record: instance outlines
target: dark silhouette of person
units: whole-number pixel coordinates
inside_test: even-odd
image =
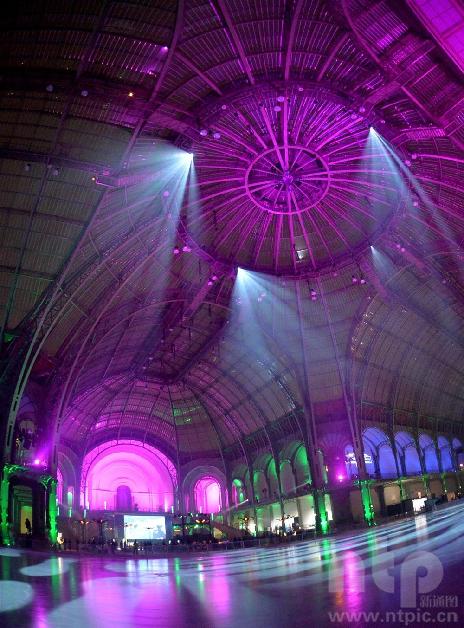
[[[26,518],[25,520],[25,524],[26,530],[28,535],[31,535],[32,531],[32,527],[29,518]]]

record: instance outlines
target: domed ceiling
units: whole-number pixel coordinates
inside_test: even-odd
[[[269,445],[271,434],[282,436],[305,430],[305,402],[320,428],[347,414],[346,399],[354,399],[362,419],[392,417],[409,425],[440,419],[460,426],[464,410],[462,391],[464,346],[462,248],[464,193],[464,100],[461,73],[406,5],[383,0],[265,0],[202,0],[60,3],[22,0],[4,12],[0,80],[0,167],[2,238],[0,289],[7,383],[16,375],[19,395],[31,370],[39,383],[51,389],[52,414],[63,440],[78,451],[113,432],[150,439],[188,454]],[[291,294],[291,306],[301,322],[301,334],[291,340],[299,359],[289,359],[285,337],[263,359],[250,339],[235,330],[226,333],[234,311],[237,267],[261,273]],[[162,184],[160,156],[168,146],[175,163],[190,163],[183,150],[193,154],[188,177],[173,168],[171,176],[186,187],[182,204]],[[258,305],[267,309],[270,333],[277,335],[286,310],[266,295]],[[392,148],[380,152],[376,133]]]
[[[190,196],[187,212],[186,227],[198,244],[216,259],[246,268],[279,274],[315,271],[335,264],[347,256],[352,256],[374,241],[399,206],[400,196],[395,174],[375,142],[369,139],[369,122],[343,98],[317,85],[302,81],[259,85],[241,90],[201,110],[201,129],[191,146],[195,178],[191,180],[198,193]]]

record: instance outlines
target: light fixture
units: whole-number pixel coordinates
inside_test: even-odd
[[[277,106],[274,106],[274,110],[275,112],[279,112],[281,111],[281,107],[279,105],[275,105]]]
[[[358,278],[354,275],[352,275],[352,284],[357,284],[358,282]]]
[[[200,130],[200,135],[204,137],[208,135],[208,130],[203,128],[203,129]]]
[[[213,134],[213,138],[217,140],[221,138],[221,133],[217,132],[214,132]]]
[[[163,191],[163,197],[167,198],[168,196],[169,198],[170,192],[168,190],[164,190],[166,191]]]
[[[168,46],[164,45],[166,46],[162,46],[161,51],[163,52],[167,52],[169,50]]]
[[[48,84],[46,87],[46,91],[50,93],[53,92],[54,88],[54,87],[52,84]]]
[[[217,281],[218,279],[218,277],[215,273],[212,277],[213,282],[214,281]]]
[[[190,246],[186,244],[186,245],[183,246],[182,251],[186,253],[190,253],[192,250]]]
[[[210,279],[208,279],[207,284],[208,286],[212,286],[213,285],[213,281],[210,277]]]
[[[81,91],[81,96],[83,97],[87,97],[89,93],[87,89],[86,91],[85,89]]]
[[[277,97],[277,101],[280,102],[284,102],[285,98],[285,97],[281,95]]]
[[[178,246],[175,246],[173,249],[173,253],[174,255],[178,255],[180,254],[180,250]]]
[[[130,91],[128,93],[128,97],[134,97],[134,92]]]
[[[362,275],[360,279],[360,284],[363,285],[364,285],[368,282],[366,280]]]

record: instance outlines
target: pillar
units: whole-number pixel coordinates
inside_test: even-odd
[[[360,489],[363,508],[364,517],[366,522],[369,527],[375,525],[375,514],[370,491],[370,487],[372,483],[372,480],[365,479],[361,479],[357,481]]]
[[[383,516],[387,516],[387,510],[385,502],[384,485],[379,485],[375,487],[375,490],[377,494],[379,499],[381,515]]]

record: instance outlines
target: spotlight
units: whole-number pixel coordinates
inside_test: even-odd
[[[95,182],[96,182],[97,179],[95,175],[94,174],[91,178],[92,181]]]
[[[412,159],[415,160],[416,160],[418,156],[417,153],[412,153],[411,156]]]
[[[359,113],[363,114],[363,112],[364,114],[366,110],[365,106],[360,106],[359,109]]]
[[[128,97],[132,97],[130,98],[134,97],[134,92],[130,91],[128,93]]]
[[[54,89],[54,86],[52,84],[48,84],[46,87],[46,91],[50,93],[52,93]]]
[[[168,196],[169,198],[170,192],[168,190],[164,190],[166,191],[163,191],[163,197],[167,198]]]
[[[284,102],[285,98],[285,97],[281,95],[277,97],[277,101],[280,102]]]
[[[178,246],[175,246],[173,249],[173,253],[174,255],[178,255],[180,254],[180,250]]]
[[[182,251],[186,253],[190,253],[192,250],[190,246],[186,244],[186,245],[183,246]]]
[[[354,275],[352,275],[352,284],[357,284],[358,282],[358,278]]]
[[[40,464],[40,460],[38,459],[34,459],[34,465],[38,465]]]
[[[225,104],[224,103],[221,107],[222,110],[226,110],[227,109],[227,105]]]
[[[218,279],[218,277],[215,273],[212,277],[213,282],[214,281],[217,281]]]
[[[162,46],[161,51],[163,52],[167,52],[169,50],[168,46],[164,45],[166,46]]]
[[[206,129],[201,129],[200,131],[200,135],[204,137],[208,135],[208,130]]]
[[[279,112],[281,111],[281,107],[279,105],[275,105],[277,106],[274,106],[274,110],[275,112]]]
[[[214,132],[213,134],[213,138],[217,140],[221,138],[221,133],[217,132]]]
[[[360,282],[361,285],[365,285],[367,282],[365,278],[363,277],[361,277]]]
[[[213,284],[213,280],[211,278],[209,279],[208,280],[207,285],[210,286],[214,285]]]
[[[82,90],[81,92],[81,96],[83,97],[87,97],[89,93],[88,90]]]

